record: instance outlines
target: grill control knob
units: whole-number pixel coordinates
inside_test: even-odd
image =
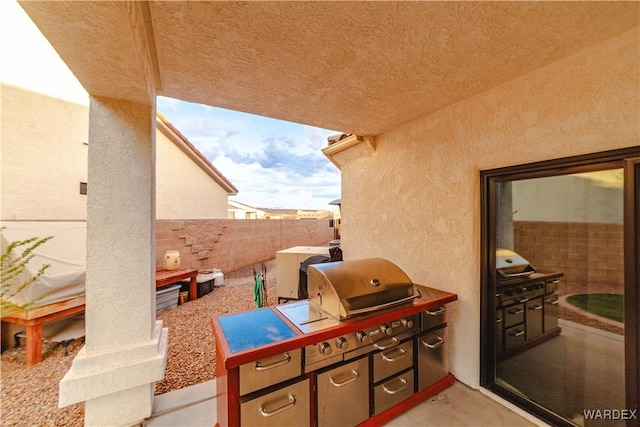
[[[409,329],[413,328],[414,324],[413,320],[405,318],[401,320],[403,325],[404,326]]]
[[[366,343],[369,341],[370,341],[368,334],[363,331],[359,331],[356,333],[356,337],[358,341],[362,343]]]
[[[384,324],[380,326],[380,328],[381,332],[389,336],[393,334],[393,330],[391,326],[388,324]]]
[[[349,345],[349,344],[346,338],[342,337],[341,337],[336,340],[336,347],[339,349],[345,350],[348,349]]]
[[[327,342],[323,342],[319,347],[319,352],[324,355],[329,355],[332,353],[332,349],[329,343]]]

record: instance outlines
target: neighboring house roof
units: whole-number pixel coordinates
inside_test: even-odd
[[[223,188],[226,190],[229,195],[237,195],[238,189],[203,155],[183,134],[164,117],[161,113],[157,113],[157,119],[158,128],[203,170]]]
[[[248,212],[255,212],[259,218],[272,219],[318,219],[328,217],[332,215],[332,213],[328,211],[316,211],[312,210],[290,209],[259,208],[253,207],[244,203],[233,200],[228,200],[228,208],[231,210],[240,210]]]
[[[315,210],[293,209],[282,209],[260,208],[263,211],[271,218],[292,219],[319,219],[332,216],[332,214],[330,211],[322,210]]]
[[[262,208],[258,208],[261,210],[270,214],[285,215],[290,215],[294,216],[298,214],[298,210],[296,209],[280,209]]]
[[[261,209],[236,201],[237,200],[228,200],[228,205],[232,208],[234,208],[246,210],[257,211]]]

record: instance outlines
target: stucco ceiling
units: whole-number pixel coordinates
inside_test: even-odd
[[[479,93],[569,55],[585,47],[632,29],[639,29],[639,2],[190,2],[168,1],[134,2],[20,2],[90,94],[146,103],[155,94],[252,113],[350,133],[375,135]]]

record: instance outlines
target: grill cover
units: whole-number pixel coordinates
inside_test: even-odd
[[[523,257],[515,252],[506,249],[498,248],[496,251],[496,268],[499,274],[504,277],[511,277],[526,276],[536,271],[536,269]]]
[[[412,300],[419,295],[414,290],[413,282],[399,267],[387,260],[380,258],[363,259],[310,265],[308,269],[308,291],[310,303],[330,315],[340,320],[346,319],[358,314],[362,314],[408,302]]]

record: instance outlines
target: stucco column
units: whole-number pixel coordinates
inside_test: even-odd
[[[89,140],[87,222],[86,343],[74,360],[72,366],[60,383],[59,406],[85,401],[85,425],[129,425],[139,422],[151,414],[155,382],[163,377],[166,363],[167,333],[155,316],[155,107],[102,98],[91,98]]]

